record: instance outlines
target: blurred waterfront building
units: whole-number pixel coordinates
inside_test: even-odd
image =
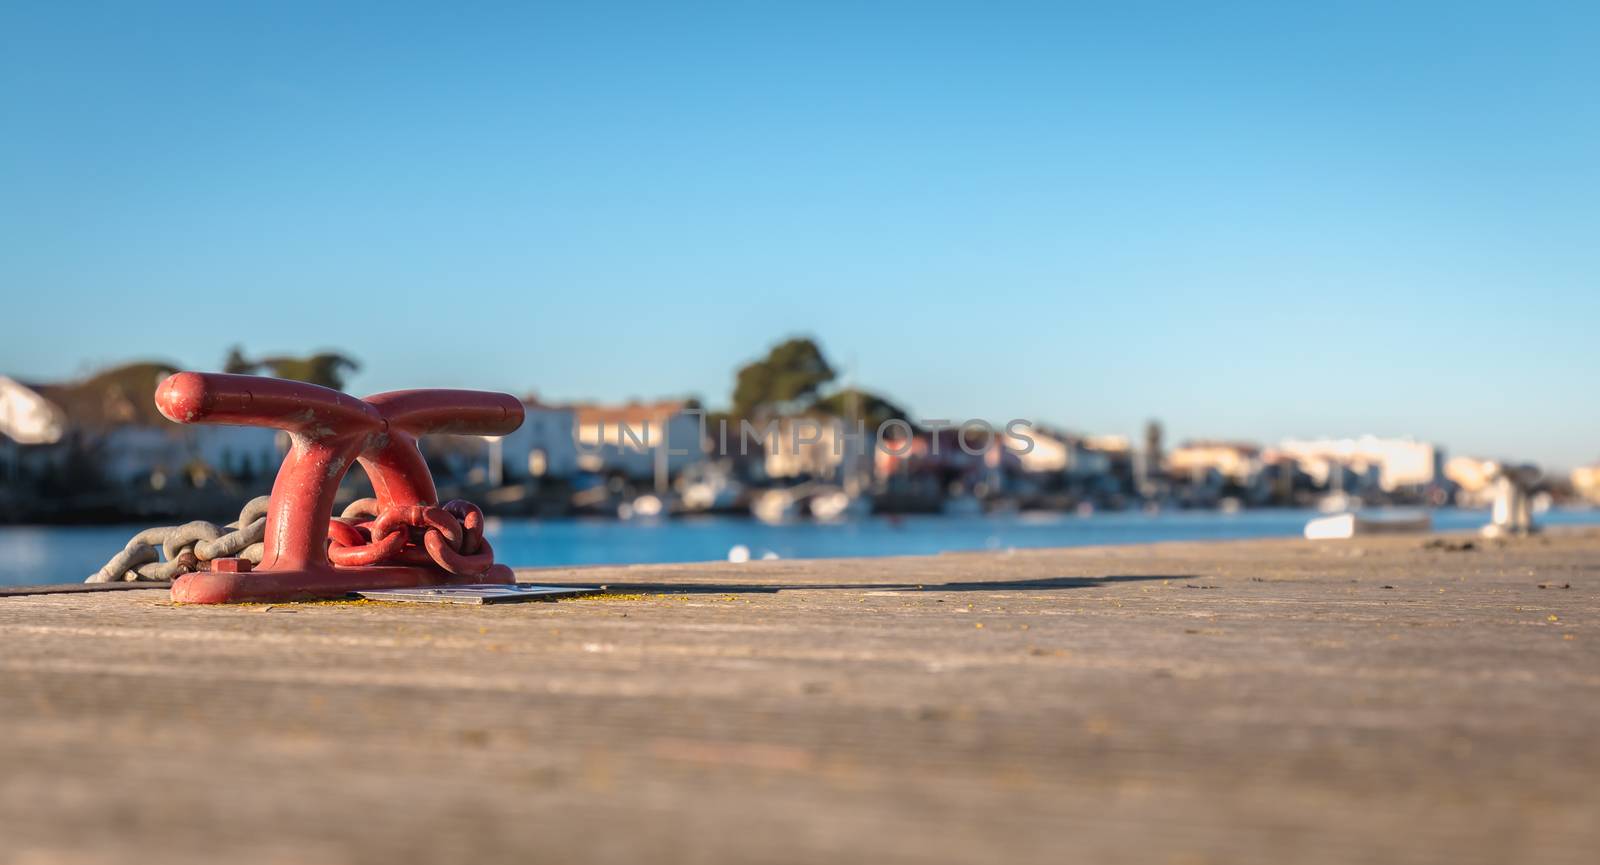
[[[1035,425],[1019,431],[1001,431],[1006,449],[1016,455],[1017,470],[1025,474],[1044,476],[1060,475],[1071,478],[1089,478],[1110,474],[1117,460],[1128,456],[1131,452],[1127,439],[1121,436],[1083,436],[1048,427]]]
[[[1211,440],[1185,441],[1166,455],[1165,468],[1170,475],[1184,477],[1195,483],[1212,475],[1239,485],[1249,484],[1261,467],[1262,448],[1252,443]]]
[[[739,436],[745,432],[747,449],[761,454],[762,470],[767,478],[776,479],[810,478],[815,479],[833,479],[842,475],[845,465],[858,466],[865,456],[866,474],[871,474],[871,455],[877,431],[862,425],[852,429],[845,420],[825,415],[806,415],[777,419],[768,426],[753,425],[753,433],[729,426],[729,450],[739,453]]]
[[[1118,439],[1103,437],[1098,440],[1040,426],[1033,426],[1024,431],[1002,433],[1007,448],[1015,454],[1019,470],[1023,473],[1042,476],[1089,477],[1110,472],[1111,461],[1106,448],[1096,447],[1096,443],[1116,445]]]
[[[1342,469],[1353,474],[1359,486],[1373,485],[1387,493],[1419,489],[1437,484],[1445,478],[1443,449],[1436,445],[1407,438],[1388,438],[1366,435],[1358,438],[1330,438],[1306,440],[1285,440],[1278,445],[1277,451],[1292,457],[1300,463],[1302,469],[1320,485],[1328,486],[1333,479],[1333,472]]]
[[[30,384],[0,376],[0,438],[4,439],[5,476],[12,481],[30,480],[47,485],[75,473],[73,482],[124,487],[148,484],[160,490],[170,478],[196,471],[249,479],[272,475],[282,457],[283,444],[277,431],[262,428],[206,425],[180,425],[164,419],[154,407],[154,390],[170,369],[150,364],[134,364],[105,371],[82,381],[59,384]]]
[[[1600,464],[1579,467],[1571,472],[1570,479],[1574,492],[1581,498],[1590,503],[1600,505]]]
[[[1026,438],[1018,434],[1005,433],[1007,446],[1017,455],[1020,470],[1025,473],[1039,475],[1050,475],[1065,474],[1073,464],[1074,441],[1071,436],[1036,427],[1027,431]]]
[[[1085,474],[1114,471],[1118,464],[1125,463],[1131,468],[1133,458],[1135,451],[1127,436],[1113,435],[1092,435],[1082,438],[1080,450],[1087,454],[1093,454],[1094,463],[1084,463]]]
[[[935,478],[945,487],[954,484],[969,490],[981,483],[991,485],[996,476],[1018,474],[1022,469],[1016,444],[1008,444],[1007,433],[991,425],[974,424],[966,426],[915,430],[908,438],[895,432],[888,433],[873,454],[878,479],[917,477]]]
[[[102,468],[109,480],[119,484],[133,484],[160,477],[169,478],[196,466],[234,478],[269,478],[274,475],[284,453],[285,435],[274,430],[252,427],[218,426],[186,426],[174,428],[129,425],[107,431],[101,440]]]
[[[579,404],[571,406],[576,426],[577,466],[584,471],[619,474],[632,479],[654,478],[659,481],[705,459],[705,443],[702,439],[702,413],[684,401],[664,400],[649,403],[631,402],[623,405]]]
[[[1246,501],[1258,502],[1268,498],[1268,491],[1263,489],[1265,459],[1261,448],[1253,443],[1221,440],[1194,440],[1181,443],[1166,454],[1164,472],[1170,480],[1170,493],[1173,500],[1182,506],[1192,507],[1237,506]]]
[[[491,461],[497,456],[502,468],[499,480],[503,483],[516,483],[543,478],[568,479],[579,472],[579,454],[575,437],[577,429],[577,411],[573,407],[550,405],[531,397],[523,400],[525,418],[521,427],[509,434],[490,440]]]
[[[0,376],[0,433],[16,445],[52,444],[60,440],[67,428],[67,420],[61,409],[32,387],[5,376]]]
[[[64,456],[64,450],[50,447],[60,441],[67,432],[67,420],[63,412],[34,388],[8,377],[0,376],[0,476],[7,484],[7,491],[12,492],[23,475],[54,470],[58,461]]]
[[[1005,445],[1005,490],[1023,506],[1052,508],[1071,507],[1081,503],[1121,505],[1125,494],[1137,487],[1136,454],[1126,437],[1114,435],[1086,436],[1043,425],[1031,425],[1025,429],[1003,430],[1000,435]]]

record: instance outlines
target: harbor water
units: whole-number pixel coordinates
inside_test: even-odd
[[[1299,536],[1314,511],[1271,509],[1228,514],[1214,511],[1124,512],[1094,514],[1032,513],[962,516],[874,517],[830,524],[804,522],[770,525],[748,518],[720,517],[621,521],[597,519],[490,519],[488,533],[499,560],[515,567],[537,567],[713,561],[727,561],[731,550],[754,559],[777,557],[782,559],[922,555],[959,551],[1130,544],[1169,541]],[[0,526],[0,585],[76,582],[95,571],[141,527],[135,526]],[[1472,530],[1488,521],[1487,511],[1443,509],[1433,512],[1435,530]],[[1555,510],[1539,516],[1542,525],[1600,525],[1600,510]]]

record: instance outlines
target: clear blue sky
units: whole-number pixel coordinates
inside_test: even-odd
[[[692,393],[725,402],[735,367],[788,333],[812,334],[865,385],[885,391],[922,417],[1028,417],[1095,432],[1135,433],[1145,417],[1162,417],[1174,436],[1416,434],[1462,453],[1519,455],[1562,466],[1600,459],[1600,346],[1600,5],[1580,3],[1015,3],[437,4],[93,4],[9,2],[0,7],[0,373],[48,379],[139,356],[213,369],[235,341],[257,354],[339,347],[366,362],[353,390],[464,384],[597,399]]]

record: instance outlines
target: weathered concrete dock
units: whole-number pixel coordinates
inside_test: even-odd
[[[619,862],[1595,863],[1600,852],[1600,532],[1578,531],[1501,544],[1400,538],[1324,544],[1276,541],[950,555],[918,559],[789,562],[528,572],[530,581],[608,584],[617,597],[495,607],[352,604],[177,608],[159,591],[0,597],[0,861],[26,863]]]

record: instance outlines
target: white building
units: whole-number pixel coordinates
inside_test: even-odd
[[[1285,440],[1277,447],[1280,452],[1297,460],[1304,471],[1319,483],[1326,483],[1333,465],[1341,465],[1358,475],[1366,475],[1376,468],[1378,484],[1385,492],[1392,492],[1401,488],[1425,486],[1439,481],[1443,475],[1443,452],[1438,446],[1408,438],[1382,438],[1366,434],[1358,438],[1299,440]]]
[[[1029,474],[1059,474],[1067,472],[1073,461],[1073,447],[1068,437],[1054,434],[1039,428],[1031,428],[1026,431],[1026,437],[1010,431],[1004,432],[1006,448],[1017,457],[1020,470]]]
[[[597,472],[616,472],[631,478],[664,480],[661,474],[675,474],[687,466],[706,458],[701,426],[703,415],[698,410],[690,411],[682,401],[659,401],[652,403],[630,403],[618,406],[579,404],[571,407],[576,425],[577,465],[583,470]]]
[[[100,474],[114,484],[132,484],[153,476],[173,476],[195,465],[226,475],[259,477],[276,472],[285,448],[278,431],[264,428],[211,425],[179,425],[159,418],[153,407],[153,382],[148,413],[124,406],[78,418],[51,395],[68,393],[70,386],[33,386],[0,376],[0,439],[6,444],[0,451],[0,470],[8,479],[20,471],[46,473],[60,469],[73,447],[94,454]],[[104,402],[131,401],[133,396],[119,395]],[[101,409],[102,402],[93,401],[81,404]]]
[[[150,475],[175,476],[191,466],[199,465],[222,474],[235,477],[270,477],[276,473],[287,443],[285,436],[276,430],[257,427],[173,424],[169,427],[134,425],[121,426],[106,431],[98,437],[101,473],[110,481],[120,484],[135,483]]]
[[[1024,430],[1001,430],[1006,451],[1015,456],[1018,468],[1022,473],[1043,475],[1062,474],[1078,477],[1090,477],[1110,472],[1113,454],[1126,449],[1126,440],[1116,436],[1099,436],[1083,437],[1036,426],[1031,426]]]
[[[31,387],[8,377],[0,376],[0,433],[19,445],[53,444],[61,439],[67,428],[67,418],[61,409]]]
[[[32,388],[9,377],[0,376],[0,479],[13,482],[26,467],[31,473],[55,470],[65,458],[65,449],[50,447],[61,441],[67,430],[67,419],[61,409]]]
[[[749,429],[731,424],[728,433],[728,451],[740,454],[741,435],[747,451],[762,454],[762,469],[768,478],[791,478],[805,476],[817,479],[838,479],[844,465],[853,465],[858,474],[870,476],[876,431],[859,421],[853,430],[845,419],[824,416],[775,419],[767,428],[752,424]]]
[[[1587,501],[1594,504],[1600,504],[1600,464],[1579,467],[1571,472],[1570,480],[1576,493]]]
[[[526,400],[524,404],[525,420],[518,430],[498,438],[498,447],[504,471],[503,481],[516,482],[543,477],[570,478],[579,471],[579,454],[575,439],[577,427],[575,410],[571,407],[547,405],[536,400]]]
[[[1165,455],[1165,468],[1171,475],[1201,479],[1213,471],[1221,477],[1240,484],[1246,483],[1256,475],[1262,464],[1260,446],[1246,442],[1207,441],[1194,441],[1183,443]]]

